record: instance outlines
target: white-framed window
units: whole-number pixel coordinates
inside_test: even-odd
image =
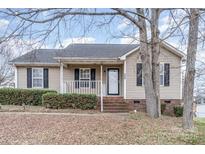
[[[80,69],[79,73],[80,72],[79,76],[80,74],[80,87],[89,87],[90,86],[89,82],[91,77],[91,73],[90,68],[80,68]]]
[[[164,64],[160,64],[160,85],[163,86],[164,84]]]
[[[43,68],[32,68],[32,87],[35,88],[43,88]]]

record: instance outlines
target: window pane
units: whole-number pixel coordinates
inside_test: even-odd
[[[33,68],[33,77],[43,77],[43,71],[44,70],[35,68],[34,70]]]
[[[90,79],[90,69],[80,69],[80,78],[83,79]]]
[[[163,75],[164,71],[164,67],[163,66],[165,65],[161,64],[160,65],[160,75]]]
[[[42,79],[33,79],[33,87],[41,87],[39,88],[43,87],[42,83]]]

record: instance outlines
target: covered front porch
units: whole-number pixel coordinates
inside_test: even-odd
[[[60,62],[60,92],[63,93],[67,93],[90,94],[95,94],[100,97],[101,109],[102,112],[103,110],[103,97],[121,97],[125,98],[126,90],[125,92],[126,80],[125,75],[126,73],[125,62],[120,60],[87,60],[83,59],[81,60],[64,60]]]

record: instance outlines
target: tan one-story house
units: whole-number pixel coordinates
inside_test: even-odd
[[[42,49],[34,50],[19,57],[11,61],[11,63],[15,68],[15,88],[47,88],[55,90],[61,93],[72,93],[95,94],[101,99],[99,99],[101,111],[105,110],[109,102],[113,104],[115,102],[125,102],[138,110],[144,107],[145,93],[143,83],[143,76],[141,60],[139,54],[139,45],[135,44],[71,44],[63,49]],[[160,65],[160,93],[161,101],[170,104],[179,103],[182,98],[182,78],[181,65],[184,54],[166,42],[160,44],[160,59],[159,57]]]

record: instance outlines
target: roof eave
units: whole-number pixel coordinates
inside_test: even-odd
[[[29,65],[36,66],[59,66],[59,63],[51,63],[37,62],[9,62],[9,65],[20,66],[31,66]]]
[[[139,49],[139,46],[131,50],[125,54],[119,57],[120,60],[126,60],[126,57],[134,52]]]
[[[165,48],[169,48],[172,52],[173,53],[183,59],[184,58],[186,57],[186,54],[173,46],[165,41],[163,41],[162,44]]]

